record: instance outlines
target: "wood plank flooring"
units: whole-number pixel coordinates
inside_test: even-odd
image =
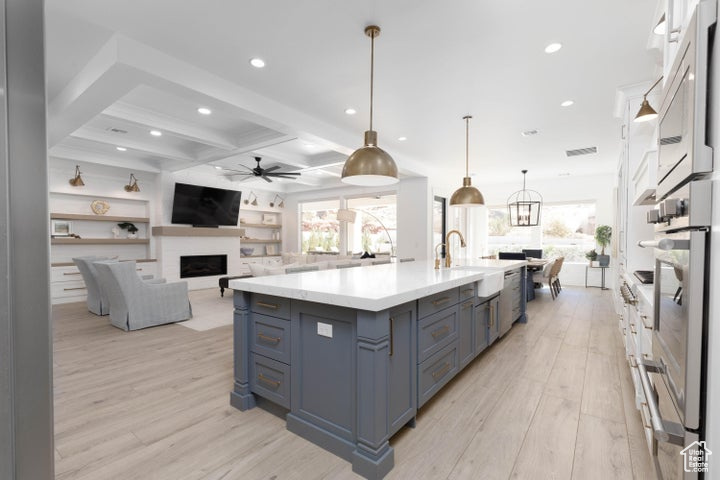
[[[232,384],[232,326],[225,326],[206,331],[194,331],[176,324],[127,333],[110,326],[108,320],[88,313],[84,304],[65,304],[53,308],[54,343],[56,479],[61,480],[148,479],[152,480],[357,479],[348,463],[286,430],[282,413],[268,405],[241,413],[228,405]],[[641,421],[633,405],[633,387],[627,368],[609,291],[566,287],[554,302],[545,287],[528,306],[530,322],[516,327],[476,359],[418,413],[416,429],[405,428],[390,440],[395,452],[395,466],[387,479],[647,479],[653,476]],[[214,309],[216,315],[232,315],[232,296],[221,299],[217,289],[190,293],[198,306]]]

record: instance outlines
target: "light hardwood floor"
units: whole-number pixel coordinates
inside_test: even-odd
[[[348,479],[357,477],[346,462],[286,430],[281,414],[270,405],[241,413],[228,405],[232,384],[232,326],[225,326],[206,331],[195,331],[175,324],[127,333],[110,326],[107,320],[88,313],[83,304],[66,304],[53,308],[54,342],[56,479],[63,480],[153,479],[158,480]],[[565,288],[554,302],[546,288],[528,305],[530,321],[515,328],[476,359],[418,413],[416,429],[405,428],[390,440],[395,450],[395,466],[387,479],[654,479],[639,415],[634,408],[633,390],[608,290]],[[232,296],[220,299],[217,289],[192,293],[195,302],[216,310],[218,315],[232,315]]]

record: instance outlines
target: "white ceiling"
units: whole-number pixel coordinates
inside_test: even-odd
[[[613,171],[618,158],[620,121],[612,116],[616,87],[653,80],[659,55],[647,47],[658,1],[634,0],[524,2],[397,0],[381,2],[322,0],[303,2],[287,0],[230,2],[217,0],[100,2],[89,0],[46,0],[46,28],[50,155],[151,171],[191,168],[221,174],[211,166],[254,166],[253,155],[264,157],[263,167],[278,164],[286,171],[303,171],[302,180],[277,184],[283,191],[336,185],[345,156],[360,145],[368,123],[369,67],[370,40],[362,33],[367,24],[378,23],[383,31],[376,41],[375,120],[381,146],[395,158],[403,176],[430,175],[436,183],[459,184],[464,172],[465,138],[464,115],[471,114],[470,166],[475,185],[512,180],[526,167],[534,177],[553,178],[562,173],[588,175]],[[564,150],[598,146],[598,154],[567,159]],[[562,42],[561,51],[549,56],[542,50],[550,42]],[[252,68],[247,60],[257,56],[267,61],[265,69]],[[213,115],[203,117],[195,111],[201,105],[213,109]],[[152,127],[165,132],[158,139],[147,134]],[[540,134],[523,138],[521,131],[537,129]],[[343,113],[348,106],[358,110],[354,117]],[[559,103],[570,98],[575,104],[564,109]],[[118,144],[129,148],[125,153],[115,150]]]

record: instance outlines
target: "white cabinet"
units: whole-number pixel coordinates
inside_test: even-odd
[[[654,205],[656,202],[655,197],[655,193],[657,186],[657,178],[658,158],[656,149],[652,149],[646,151],[638,167],[633,175],[632,181],[633,191],[633,206],[648,205]]]

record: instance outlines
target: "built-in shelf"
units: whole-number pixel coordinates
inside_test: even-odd
[[[241,255],[241,258],[255,258],[274,257],[279,257],[282,255],[276,254],[272,255]]]
[[[71,237],[67,238],[59,238],[51,238],[51,245],[86,245],[95,244],[99,245],[116,244],[149,244],[149,239],[108,238],[80,238],[80,239]]]
[[[263,228],[277,229],[281,229],[283,225],[275,224],[264,224],[244,223],[240,223],[241,228],[242,227]]]
[[[148,263],[157,262],[157,259],[121,259],[120,262],[133,261],[137,263]],[[51,267],[62,267],[75,266],[75,262],[58,262],[54,263],[51,263]]]
[[[275,243],[277,244],[281,243],[281,240],[265,239],[260,239],[242,238],[240,243],[266,243],[271,244]]]
[[[70,213],[56,213],[58,212],[49,214],[51,219],[75,220],[92,221],[126,222],[135,223],[149,223],[150,219],[146,217],[111,216],[101,215],[76,214]]]
[[[156,226],[152,228],[152,236],[220,236],[241,237],[245,235],[245,231],[244,228],[238,228],[234,227],[230,228],[188,227],[184,226]]]

